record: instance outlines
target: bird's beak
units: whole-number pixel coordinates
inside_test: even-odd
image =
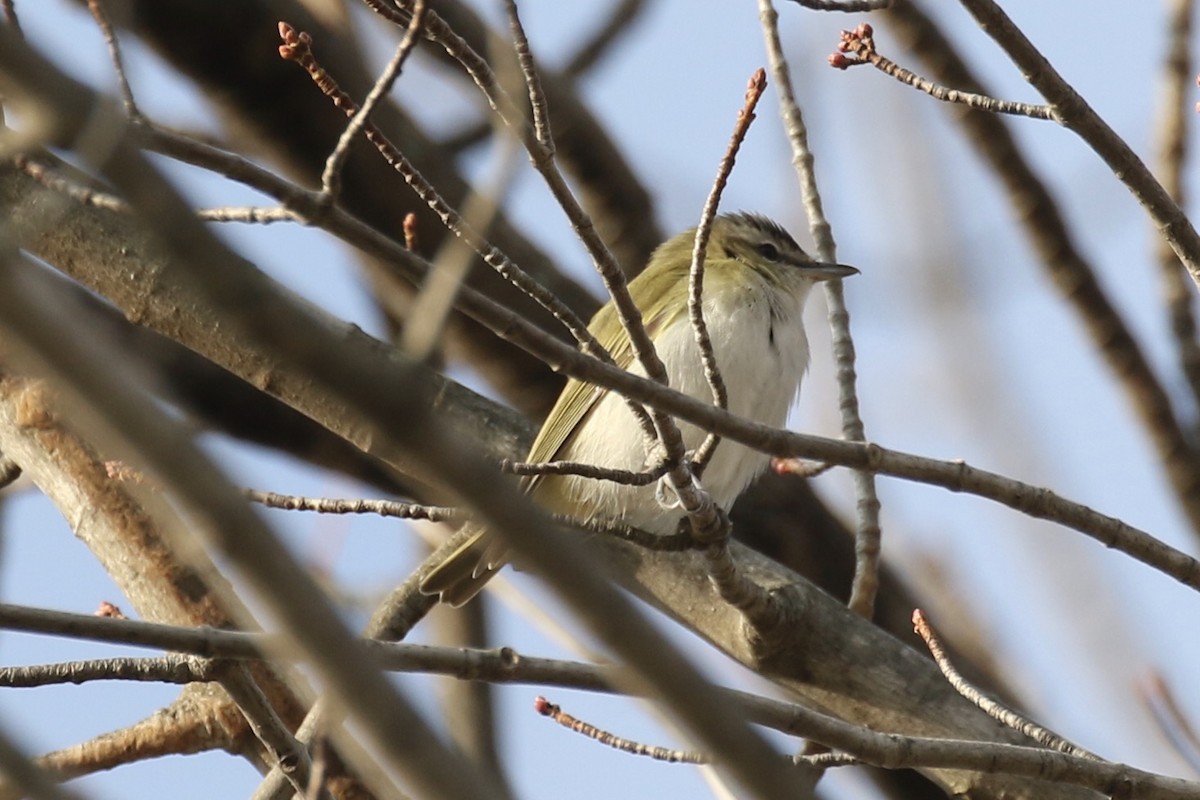
[[[846,265],[816,262],[802,263],[799,266],[805,276],[815,281],[845,278],[859,273],[859,269]]]

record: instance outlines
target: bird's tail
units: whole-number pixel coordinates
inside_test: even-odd
[[[441,601],[453,607],[460,607],[473,598],[499,569],[508,561],[507,549],[486,530],[480,529],[432,570],[422,580],[419,588],[422,593],[428,595],[438,595]]]

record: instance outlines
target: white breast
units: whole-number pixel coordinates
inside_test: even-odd
[[[729,410],[736,415],[782,428],[808,363],[808,345],[801,319],[810,281],[800,279],[790,292],[767,293],[765,284],[758,283],[738,295],[716,303],[706,291],[705,314],[716,358],[728,391]],[[646,451],[641,430],[622,398],[610,394],[602,400],[587,423],[587,435],[580,436],[561,458],[620,469],[639,470],[645,466]],[[633,488],[610,482],[571,478],[566,489],[574,502],[589,513],[618,520],[651,532],[663,534],[674,532],[680,513],[664,510],[655,498],[655,486]],[[666,366],[671,386],[694,398],[712,403],[712,392],[705,380],[693,331],[685,316],[656,338],[656,347]],[[718,505],[728,510],[741,492],[767,466],[768,457],[728,440],[721,442],[701,481]],[[694,451],[703,441],[704,433],[688,423],[680,424],[686,448]],[[645,375],[639,364],[630,371]],[[775,297],[773,309],[768,298]]]

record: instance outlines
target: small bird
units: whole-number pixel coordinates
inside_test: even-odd
[[[813,261],[780,225],[758,214],[738,213],[716,216],[706,249],[703,310],[715,357],[728,391],[729,412],[774,427],[783,427],[809,361],[809,349],[801,315],[809,292],[815,282],[857,274],[856,268]],[[623,397],[574,378],[568,382],[540,430],[526,460],[532,462],[565,460],[636,472],[654,464],[655,452]],[[655,250],[645,270],[627,286],[675,390],[705,402],[713,399],[688,314],[689,279],[695,229],[673,237]],[[675,532],[681,513],[665,507],[655,484],[638,487],[576,476],[542,475],[524,478],[523,488],[547,511],[576,517],[608,519],[664,536]],[[456,607],[467,603],[508,560],[507,547],[482,528],[471,539],[430,572],[421,583],[420,590]],[[742,492],[768,465],[769,457],[735,442],[722,441],[703,474],[702,484],[715,504],[727,512]],[[646,376],[611,301],[595,314],[588,328],[622,368]],[[707,434],[689,423],[679,423],[687,449],[697,449]]]

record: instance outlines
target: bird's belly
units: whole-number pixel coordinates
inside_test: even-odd
[[[749,306],[725,315],[722,326],[713,326],[714,349],[728,393],[730,411],[735,415],[782,428],[808,362],[807,342],[797,316],[790,326],[774,321],[768,311]],[[647,450],[641,429],[622,397],[609,393],[597,405],[587,423],[589,433],[602,430],[604,434],[577,437],[560,456],[564,459],[637,472],[653,464],[654,452]],[[654,533],[667,534],[674,531],[681,513],[664,507],[656,496],[656,485],[633,487],[605,481],[572,477],[561,479],[571,512],[610,518]],[[766,466],[770,457],[729,440],[721,441],[700,482],[718,505],[727,511],[739,495]],[[704,402],[712,402],[712,392],[704,377],[694,335],[686,320],[661,336],[656,343],[673,388]],[[706,434],[691,424],[679,423],[686,450],[698,450]],[[639,365],[630,371],[644,375]]]

